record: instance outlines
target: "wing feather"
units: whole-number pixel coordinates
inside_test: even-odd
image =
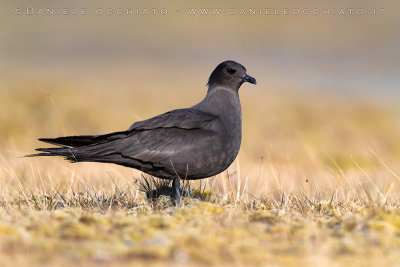
[[[194,129],[203,128],[211,121],[218,117],[212,114],[199,111],[192,109],[177,109],[157,116],[147,120],[136,122],[132,124],[129,130],[134,130],[138,131],[159,128],[169,128]]]

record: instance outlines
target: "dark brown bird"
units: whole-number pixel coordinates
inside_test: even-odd
[[[143,121],[135,122],[128,130],[101,135],[88,135],[38,139],[41,141],[60,146],[59,148],[39,148],[40,153],[27,156],[61,156],[72,162],[100,162],[117,164],[137,169],[159,178],[173,180],[173,191],[175,202],[180,203],[180,179],[192,180],[210,177],[222,172],[229,167],[236,157],[239,151],[242,136],[241,107],[238,92],[241,85],[245,82],[256,84],[256,79],[246,74],[246,68],[234,61],[225,61],[218,65],[209,77],[207,94],[201,102],[189,108],[174,110]]]

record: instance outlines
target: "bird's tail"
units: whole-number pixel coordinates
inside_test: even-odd
[[[109,145],[110,142],[126,137],[129,133],[128,131],[122,131],[101,135],[92,135],[72,136],[52,138],[40,138],[39,141],[48,143],[59,146],[58,148],[39,148],[35,150],[41,152],[39,153],[27,155],[23,157],[49,156],[62,156],[66,159],[72,162],[85,161],[94,161],[105,160],[105,156],[112,150],[112,146]]]
[[[66,159],[72,162],[76,162],[78,161],[75,155],[78,151],[76,148],[39,148],[35,150],[38,151],[42,152],[40,153],[36,153],[23,156],[24,157],[28,157],[47,156],[62,156]]]
[[[101,141],[103,136],[85,135],[81,135],[83,136],[72,136],[53,138],[43,138],[37,139],[40,141],[56,145],[65,147],[72,148],[90,145],[98,142]]]
[[[86,135],[82,136],[72,136],[53,138],[41,138],[37,140],[48,143],[59,146],[61,147],[56,148],[39,148],[35,150],[41,152],[39,153],[26,155],[23,157],[51,156],[62,156],[66,159],[72,162],[77,162],[80,157],[79,153],[82,148],[92,145],[97,145],[95,144],[103,143],[108,136],[105,135],[101,136]]]

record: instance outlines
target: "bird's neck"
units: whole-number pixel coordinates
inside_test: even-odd
[[[220,116],[227,115],[232,116],[237,116],[241,118],[241,107],[238,92],[233,90],[222,87],[210,87],[205,97],[202,102],[193,107],[198,110],[215,114]]]

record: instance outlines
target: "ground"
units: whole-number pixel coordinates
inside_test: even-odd
[[[237,203],[212,203],[186,197],[184,208],[175,208],[167,205],[161,208],[145,204],[128,208],[114,207],[112,203],[98,203],[99,207],[86,209],[81,207],[58,208],[54,210],[37,210],[14,203],[2,208],[2,216],[0,224],[2,262],[11,265],[16,263],[25,265],[29,263],[56,265],[79,263],[89,265],[123,265],[128,263],[138,265],[154,264],[159,265],[238,265],[257,266],[261,265],[310,266],[339,266],[350,263],[355,266],[382,265],[387,266],[396,265],[400,257],[400,213],[395,206],[376,207],[371,203],[370,207],[350,207],[345,204],[325,202],[313,203],[305,199],[290,199],[272,206],[263,201],[255,201],[251,204]],[[169,203],[169,199],[162,199],[158,201]]]

